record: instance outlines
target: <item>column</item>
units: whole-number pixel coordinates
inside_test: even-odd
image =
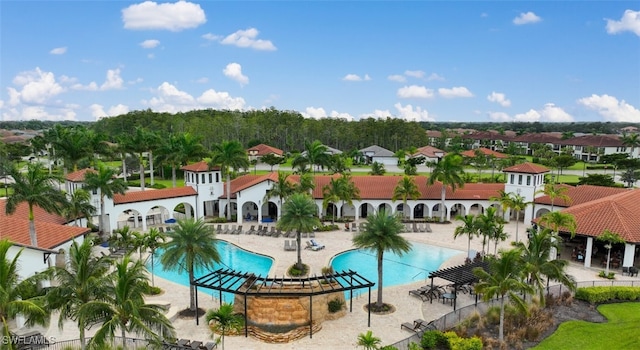
[[[591,267],[592,252],[593,244],[593,237],[588,237],[587,240],[586,249],[584,259],[584,266],[588,268]]]
[[[262,204],[260,200],[258,202],[257,208],[258,207],[257,217],[257,221],[259,224],[262,223]]]

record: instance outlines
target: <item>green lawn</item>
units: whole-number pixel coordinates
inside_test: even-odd
[[[571,321],[562,323],[554,333],[534,348],[539,350],[550,349],[574,349],[587,350],[592,349],[596,350],[603,349],[638,349],[640,342],[640,303],[628,302],[624,303],[599,305],[598,309],[609,321],[605,323],[592,323],[584,321]]]

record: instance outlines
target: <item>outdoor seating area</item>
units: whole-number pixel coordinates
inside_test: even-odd
[[[401,329],[403,329],[416,333],[421,333],[428,330],[435,330],[437,329],[433,322],[427,322],[421,319],[417,319],[412,322],[406,322],[401,324]]]
[[[404,223],[404,228],[403,233],[430,233],[433,231],[432,230],[429,223],[419,223],[413,222],[411,223]]]
[[[213,342],[207,342],[206,344],[200,341],[197,341],[185,339],[179,339],[174,343],[170,343],[166,342],[162,344],[163,349],[168,350],[182,350],[186,349],[197,350],[211,350],[217,347],[217,343]]]
[[[320,244],[313,239],[306,241],[306,245],[305,249],[309,249],[313,251],[317,251],[325,248],[325,245],[321,244]]]
[[[296,240],[288,240],[288,239],[284,241],[284,250],[287,251],[296,251],[297,249],[297,245]]]

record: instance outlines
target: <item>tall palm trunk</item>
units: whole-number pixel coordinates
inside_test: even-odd
[[[230,182],[230,176],[229,171],[227,171],[226,178],[226,189],[227,209],[227,213],[226,217],[227,221],[230,221],[231,219],[231,212],[230,193],[231,189]]]
[[[126,158],[126,153],[124,153],[122,157],[122,162],[123,178],[126,183],[127,181],[127,175]]]
[[[383,298],[383,257],[384,251],[380,250],[377,255],[378,273],[378,285],[377,296],[376,307],[381,308],[383,305],[382,296]]]
[[[500,303],[500,313],[499,332],[499,341],[503,343],[504,337],[504,312],[505,314],[504,307],[505,309],[504,302],[504,295],[502,295]]]
[[[176,166],[174,165],[172,165],[172,185],[174,189],[177,185],[176,176]]]
[[[194,280],[195,280],[194,273],[194,269],[192,265],[188,267],[188,271],[190,286],[190,310],[195,311],[196,313],[196,317],[198,316],[195,304],[195,288],[193,284]]]
[[[301,233],[298,229],[296,236],[297,250],[297,261],[296,265],[297,269],[302,270],[303,266],[302,267],[301,250]]]
[[[148,153],[150,168],[150,185],[153,186],[154,184],[154,173],[153,156],[152,151],[149,151]]]
[[[520,211],[518,209],[516,212],[516,232],[515,236],[516,238],[516,242],[518,242],[519,241],[518,236],[519,217],[519,215]]]
[[[122,349],[125,350],[126,350],[126,337],[125,328],[126,324],[123,324],[121,331],[122,345]]]
[[[36,231],[34,216],[33,210],[33,206],[29,203],[29,230],[30,242],[32,246],[37,247],[38,247]]]
[[[103,235],[105,234],[105,224],[104,226],[105,218],[105,209],[104,194],[103,196],[101,192],[100,201],[100,223],[99,221],[100,229],[99,227],[101,235]],[[104,235],[103,237],[104,240]]]
[[[86,348],[86,342],[85,331],[84,326],[80,327],[79,328],[79,341],[80,339],[81,350],[85,350]]]
[[[139,158],[140,166],[139,164],[140,176],[140,180],[141,190],[144,191],[145,189],[145,177],[144,164],[144,160],[141,152]]]

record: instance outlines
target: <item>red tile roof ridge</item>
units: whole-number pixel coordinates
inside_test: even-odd
[[[196,190],[190,186],[181,187],[140,191],[129,191],[124,194],[118,194],[114,195],[113,200],[114,204],[120,204],[140,202],[161,199],[191,196],[197,195]]]
[[[186,165],[181,167],[180,169],[183,170],[195,172],[206,172],[214,170],[218,170],[220,169],[218,166],[210,167],[208,162],[204,161],[202,161]]]
[[[83,182],[85,179],[85,175],[87,172],[91,172],[96,173],[96,170],[95,170],[91,168],[85,168],[67,174],[64,178],[68,181],[75,182]]]
[[[517,164],[513,166],[509,167],[503,169],[503,172],[511,172],[531,174],[536,174],[545,173],[551,171],[547,167],[529,162],[524,162],[526,163]]]

